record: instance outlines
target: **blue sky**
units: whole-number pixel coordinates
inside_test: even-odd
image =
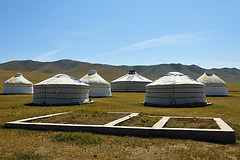
[[[239,18],[240,12],[240,0],[228,0],[168,0],[170,1],[157,0],[68,0],[0,0],[0,63],[15,60],[26,60],[30,59],[40,61],[53,61],[61,59],[70,59],[93,63],[100,63],[118,65],[147,65],[169,63],[195,64],[205,68],[212,68],[233,67],[240,68],[240,22]]]

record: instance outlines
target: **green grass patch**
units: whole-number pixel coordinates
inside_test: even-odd
[[[13,153],[11,157],[8,159],[13,160],[53,160],[49,158],[44,158],[44,157],[38,154],[30,153],[31,152],[27,153],[20,152],[16,152],[14,153]]]
[[[190,128],[207,129],[220,129],[216,122],[212,119],[208,119],[194,118],[170,118],[166,124],[165,123],[164,128]]]
[[[83,132],[60,132],[62,133],[58,133],[51,136],[51,140],[54,142],[75,142],[79,145],[88,144],[100,144],[103,140],[103,139],[96,135],[91,133]]]

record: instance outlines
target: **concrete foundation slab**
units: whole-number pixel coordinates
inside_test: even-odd
[[[159,121],[152,127],[141,127],[119,126],[115,126],[115,125],[133,117],[138,116],[138,113],[133,113],[129,115],[124,117],[108,123],[104,125],[91,125],[69,124],[45,123],[34,123],[28,122],[35,120],[68,113],[70,112],[66,112],[64,113],[60,113],[49,115],[36,117],[4,123],[6,128],[19,128],[35,130],[43,130],[66,131],[77,131],[90,132],[104,134],[110,134],[127,136],[128,135],[146,137],[163,137],[185,139],[190,139],[202,141],[206,141],[219,143],[228,144],[235,143],[235,133],[233,129],[225,123],[222,119],[218,118],[210,118],[215,120],[218,125],[219,125],[220,129],[205,129],[183,128],[163,128],[163,127],[171,117],[164,117]],[[179,118],[184,118],[182,117],[176,117]]]

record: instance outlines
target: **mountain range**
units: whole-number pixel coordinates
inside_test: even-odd
[[[70,75],[74,77],[79,78],[88,73],[88,70],[96,69],[100,75],[107,80],[111,81],[127,73],[128,69],[134,69],[140,74],[154,80],[164,75],[169,72],[181,72],[190,76],[196,79],[203,74],[206,69],[195,65],[184,65],[179,63],[175,64],[169,64],[147,65],[128,66],[124,65],[118,66],[103,64],[96,64],[84,62],[69,60],[62,60],[51,62],[41,62],[29,60],[25,60],[21,61],[12,61],[0,64],[0,70],[31,72],[37,73],[54,74],[62,73]],[[212,68],[211,70],[225,81],[228,83],[240,83],[240,70],[236,68]]]

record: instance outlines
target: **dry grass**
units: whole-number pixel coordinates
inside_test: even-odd
[[[81,110],[79,111],[75,111],[75,112],[62,115],[55,116],[43,119],[40,119],[32,121],[30,122],[37,123],[39,122],[44,123],[55,123],[72,124],[78,124],[99,125],[103,125],[108,123],[112,121],[123,117],[127,115],[119,114],[117,114],[105,112],[97,111],[89,111]]]
[[[39,159],[111,159],[196,159],[240,159],[240,104],[240,85],[228,85],[230,97],[207,97],[207,100],[214,104],[206,107],[186,108],[168,108],[146,107],[142,105],[145,97],[145,93],[113,93],[113,96],[109,98],[92,98],[97,103],[83,105],[67,106],[61,106],[43,107],[26,105],[32,103],[33,95],[0,95],[0,159],[9,159],[23,156],[30,157],[36,157]],[[161,138],[153,138],[125,137],[110,135],[105,135],[93,134],[101,139],[102,143],[79,145],[73,141],[64,141],[56,142],[52,141],[52,137],[63,132],[41,131],[35,131],[19,129],[7,129],[2,127],[6,122],[26,118],[61,112],[74,111],[83,110],[87,112],[138,112],[143,114],[165,116],[198,117],[217,117],[222,119],[235,129],[237,137],[237,142],[233,145],[224,145],[198,141]]]
[[[125,126],[130,126],[145,127],[151,127],[161,119],[161,117],[153,117],[142,116],[138,117],[134,117],[123,122],[118,125]]]
[[[212,119],[208,119],[194,118],[170,118],[166,124],[163,126],[166,128],[190,128],[207,129],[220,129],[216,122]]]

